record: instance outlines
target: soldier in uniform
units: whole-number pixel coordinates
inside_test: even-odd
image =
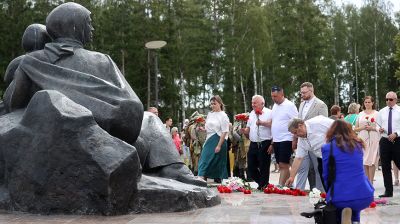
[[[246,179],[245,172],[246,174],[247,168],[247,155],[250,143],[250,141],[244,134],[240,132],[241,127],[241,123],[239,122],[235,122],[234,125],[232,133],[233,144],[232,145],[232,151],[234,154],[235,158],[234,165],[233,176],[239,177],[243,179]]]
[[[202,149],[204,143],[206,139],[205,122],[205,116],[200,114],[199,115],[195,117],[194,122],[189,128],[190,132],[191,143],[190,152],[191,150],[192,165],[194,174],[197,175],[198,167],[198,163]]]

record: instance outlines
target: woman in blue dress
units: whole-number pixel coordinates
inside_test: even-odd
[[[213,178],[215,182],[219,182],[223,179],[228,177],[226,166],[227,162],[227,141],[229,129],[229,119],[224,110],[224,105],[221,98],[217,95],[210,98],[210,103],[212,111],[208,113],[205,125],[207,136],[201,154],[199,162],[198,172],[198,176],[204,178]]]
[[[333,184],[334,190],[332,198],[331,195],[331,191],[332,187],[329,189],[326,197],[327,201],[331,201],[337,208],[338,221],[342,223],[356,223],[360,222],[360,211],[368,207],[373,200],[374,189],[364,172],[363,165],[363,159],[364,143],[352,129],[351,124],[341,120],[336,120],[328,131],[326,136],[328,143],[322,147],[323,171],[323,177],[325,185],[327,187],[329,173],[328,166],[331,143],[333,147],[333,155],[335,159],[336,172]]]

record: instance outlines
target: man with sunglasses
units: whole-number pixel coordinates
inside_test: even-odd
[[[397,167],[400,167],[400,140],[399,136],[400,132],[400,108],[397,104],[397,94],[391,91],[386,94],[386,104],[387,106],[380,110],[377,119],[377,127],[381,134],[381,138],[379,143],[380,147],[380,152],[385,190],[384,194],[378,196],[380,197],[393,197],[393,190],[391,168],[391,161],[393,160]]]

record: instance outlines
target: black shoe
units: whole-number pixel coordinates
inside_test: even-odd
[[[385,192],[384,194],[380,195],[379,194],[379,198],[386,197],[393,197],[393,193],[390,194]]]
[[[303,212],[299,214],[302,216],[303,216],[307,218],[311,218],[319,214],[322,214],[322,209],[315,209],[314,211],[308,212]]]

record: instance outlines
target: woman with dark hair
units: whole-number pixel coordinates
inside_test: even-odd
[[[373,200],[374,189],[365,174],[363,168],[363,152],[364,144],[363,142],[352,129],[351,124],[341,120],[336,120],[328,131],[326,138],[328,143],[322,147],[323,171],[323,177],[325,186],[328,186],[328,177],[329,169],[332,169],[332,164],[329,164],[329,157],[331,148],[332,146],[332,154],[335,160],[334,165],[336,171],[333,179],[326,196],[327,202],[331,201],[337,208],[337,220],[342,223],[355,223],[360,222],[360,211],[368,207]],[[334,188],[333,195],[331,193]]]
[[[373,181],[375,173],[376,166],[379,160],[379,146],[380,134],[377,130],[375,120],[377,119],[378,113],[375,109],[375,102],[373,96],[366,96],[363,102],[364,106],[364,110],[359,114],[354,130],[358,132],[358,136],[363,140],[365,144],[365,148],[363,160],[364,169],[369,180],[373,185]]]
[[[208,113],[206,120],[205,127],[207,134],[206,140],[203,147],[200,158],[199,162],[198,171],[198,176],[205,179],[208,177],[213,178],[215,182],[219,182],[223,179],[228,177],[227,170],[227,141],[229,129],[229,119],[224,110],[224,105],[221,98],[217,95],[210,98],[210,104],[212,111]]]

